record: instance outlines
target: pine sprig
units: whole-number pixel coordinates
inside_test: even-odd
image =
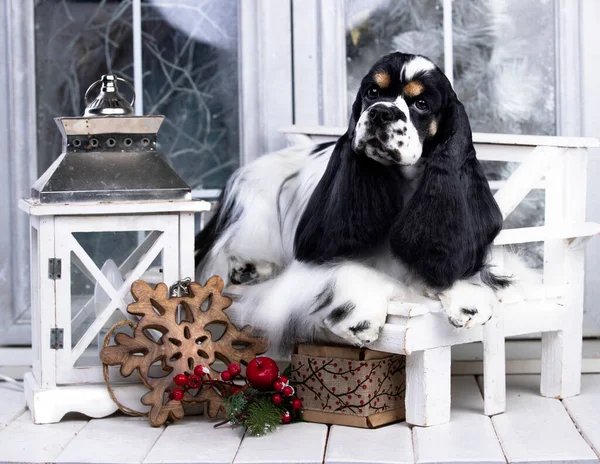
[[[261,436],[271,432],[280,424],[283,410],[272,403],[265,400],[261,400],[249,405],[244,422],[247,428],[248,433],[253,436]]]
[[[241,417],[248,403],[242,391],[227,397],[223,404],[223,409],[225,417],[231,422],[232,426],[239,426],[242,422]]]

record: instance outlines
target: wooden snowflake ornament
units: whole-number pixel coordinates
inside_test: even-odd
[[[204,404],[209,417],[215,417],[218,413],[223,400],[217,389],[204,387],[196,391],[188,390],[181,401],[174,401],[168,397],[174,384],[173,377],[179,373],[192,374],[195,366],[203,365],[210,369],[209,378],[218,379],[220,374],[211,367],[216,360],[224,362],[226,366],[231,363],[247,364],[257,355],[266,352],[267,344],[265,339],[253,337],[251,329],[247,327],[238,331],[223,311],[231,305],[231,299],[221,294],[224,284],[221,277],[210,277],[205,286],[192,282],[189,287],[187,296],[169,298],[168,287],[161,282],[154,289],[144,281],[138,280],[132,284],[131,292],[135,300],[127,309],[130,314],[141,317],[137,324],[131,323],[133,327],[133,336],[123,333],[117,333],[114,338],[116,345],[103,347],[100,356],[104,365],[111,366],[120,365],[120,373],[126,377],[136,371],[143,382],[150,390],[141,399],[142,403],[151,407],[148,416],[151,425],[158,426],[169,420],[181,419],[184,415],[183,404]],[[225,332],[219,337],[213,337],[213,332],[206,327],[221,325]],[[151,367],[159,362],[163,372],[157,373]]]

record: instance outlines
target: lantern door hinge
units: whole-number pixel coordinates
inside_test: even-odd
[[[61,259],[54,258],[50,258],[48,261],[48,275],[49,279],[54,280],[62,279],[61,278],[62,263]]]
[[[64,332],[64,328],[51,328],[50,339],[50,348],[55,350],[62,349],[63,349]]]

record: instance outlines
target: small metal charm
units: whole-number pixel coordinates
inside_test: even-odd
[[[187,277],[178,281],[170,287],[170,297],[181,297],[189,295],[189,286],[191,282],[191,278]]]

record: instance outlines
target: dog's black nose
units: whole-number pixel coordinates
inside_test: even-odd
[[[384,124],[392,122],[402,118],[402,114],[400,110],[394,106],[377,105],[369,110],[369,114],[370,118],[374,123],[379,124]]]

